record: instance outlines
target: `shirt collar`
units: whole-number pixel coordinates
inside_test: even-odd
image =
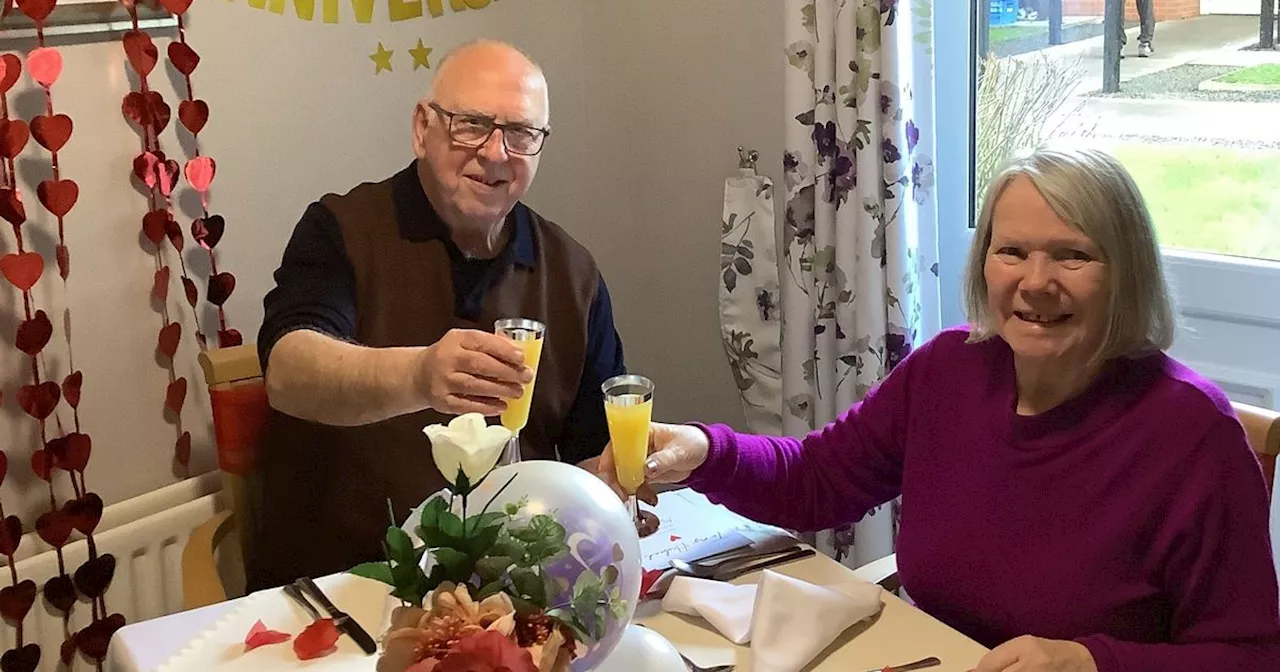
[[[422,187],[417,171],[417,159],[393,177],[393,194],[400,237],[413,242],[423,242],[440,239],[453,246],[447,226],[430,201]],[[499,257],[509,257],[522,266],[533,267],[535,263],[535,248],[529,209],[518,201],[506,218],[514,227],[513,234]]]

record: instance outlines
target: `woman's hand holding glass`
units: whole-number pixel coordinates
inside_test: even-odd
[[[703,431],[696,426],[658,423],[651,423],[648,444],[648,454],[645,463],[644,483],[635,494],[643,501],[651,505],[656,504],[656,498],[650,486],[654,484],[671,484],[683,482],[707,459],[709,448],[709,439]],[[626,500],[630,494],[623,487],[618,478],[612,442],[605,447],[597,466],[597,475],[612,487],[622,499]]]

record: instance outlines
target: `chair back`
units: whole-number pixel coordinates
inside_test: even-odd
[[[234,523],[240,543],[241,555],[247,557],[252,551],[249,545],[258,510],[258,498],[253,482],[256,472],[259,446],[270,412],[262,370],[254,343],[202,352],[199,357],[210,396],[217,460],[223,476],[224,491],[229,495]]]
[[[1233,402],[1234,409],[1245,431],[1250,446],[1260,459],[1265,475],[1269,494],[1273,493],[1277,456],[1280,456],[1280,412],[1238,402]]]

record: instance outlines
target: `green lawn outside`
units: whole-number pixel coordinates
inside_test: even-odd
[[[994,26],[990,27],[989,36],[989,43],[994,44],[1018,39],[1039,33],[1044,34],[1047,39],[1048,32],[1046,28],[1035,26],[1027,26],[1010,25],[1006,26]]]
[[[1120,143],[1109,148],[1129,170],[1141,189],[1154,218],[1161,244],[1167,247],[1280,260],[1280,150],[1250,150],[1207,146],[1130,144]]]
[[[1241,69],[1222,76],[1218,80],[1225,83],[1267,85],[1280,86],[1280,64],[1262,64]]]

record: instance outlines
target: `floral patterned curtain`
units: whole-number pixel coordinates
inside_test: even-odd
[[[938,326],[937,221],[934,199],[932,0],[786,0],[786,121],[784,249],[785,262],[782,274],[784,432],[799,436],[828,423],[859,399]],[[895,552],[897,501],[876,510],[852,527],[820,533],[812,540],[821,550],[854,567]],[[935,306],[927,315],[921,306]]]

